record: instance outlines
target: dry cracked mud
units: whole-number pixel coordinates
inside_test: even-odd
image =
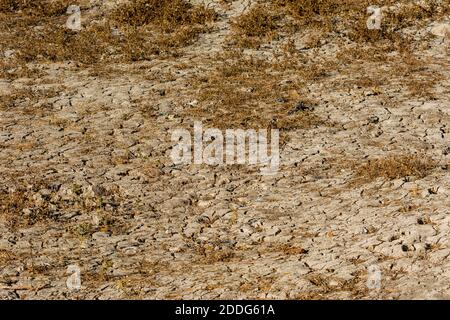
[[[13,35],[17,41],[0,40],[1,71],[0,80],[0,299],[450,299],[450,67],[448,34],[448,1],[433,1],[441,12],[395,28],[386,38],[349,35],[345,8],[353,1],[346,1],[339,10],[325,2],[331,13],[319,6],[306,23],[291,12],[292,1],[194,1],[194,6],[203,3],[217,14],[182,45],[160,45],[158,50],[133,54],[147,42],[144,35],[130,56],[115,41],[107,51],[116,58],[96,54],[95,43],[67,39],[78,34],[64,29],[65,11],[53,13],[49,19],[60,25],[71,48],[61,56],[35,49],[40,45],[51,49],[51,41],[19,48],[19,34]],[[174,165],[171,159],[173,130],[192,127],[194,121],[202,121],[205,128],[279,128],[281,136],[279,171],[273,175],[261,175],[257,165]],[[83,28],[112,19],[120,1],[72,1],[81,6]],[[2,38],[17,27],[28,13],[17,1],[0,1]],[[80,267],[81,288],[73,291],[67,287],[69,265]],[[373,266],[381,272],[381,288],[367,286]],[[130,36],[120,24],[111,28],[111,39]],[[262,6],[263,23],[252,16],[240,19],[258,5]],[[366,24],[365,1],[361,1],[360,15],[351,16]],[[95,56],[94,62],[76,56],[74,48]],[[332,16],[332,26],[321,27],[321,17]],[[29,29],[31,33],[39,32],[39,20]],[[444,34],[432,34],[437,25]],[[150,34],[159,26],[149,23]]]

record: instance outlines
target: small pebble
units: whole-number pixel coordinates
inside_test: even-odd
[[[285,103],[289,101],[287,99],[283,97],[280,97],[275,100],[277,103]]]
[[[372,117],[369,117],[368,121],[370,122],[368,123],[377,124],[379,121],[379,117],[375,116],[371,116]]]

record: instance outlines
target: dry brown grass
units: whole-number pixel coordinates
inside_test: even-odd
[[[46,109],[50,109],[52,107],[44,102],[47,99],[55,97],[63,90],[63,87],[52,88],[44,89],[35,89],[31,87],[28,87],[24,89],[16,89],[9,93],[0,94],[0,110],[5,110],[24,113],[25,114],[35,114],[39,111]]]
[[[406,0],[274,0],[265,2],[264,5],[255,5],[237,19],[234,24],[234,42],[241,46],[254,46],[267,39],[272,39],[279,34],[279,29],[283,29],[285,35],[300,34],[310,37],[311,48],[319,45],[318,37],[326,43],[333,39],[345,39],[361,46],[363,44],[371,46],[371,50],[387,52],[410,49],[411,39],[401,32],[405,29],[411,27],[422,27],[427,21],[440,19],[450,12],[448,2],[436,0],[426,0],[419,3]],[[370,5],[384,6],[383,21],[380,30],[369,30],[365,24],[368,18],[367,9]]]
[[[13,57],[9,58],[9,63],[20,63],[54,61],[75,61],[85,63],[94,63],[100,61],[106,54],[109,43],[114,44],[114,38],[107,26],[90,24],[90,20],[85,21],[85,28],[78,33],[65,28],[67,1],[57,1],[48,6],[46,1],[21,1],[20,11],[12,10],[0,12],[0,31],[2,35],[0,43],[3,48],[14,51]]]
[[[0,58],[0,77],[4,79],[10,80],[14,80],[20,78],[30,78],[28,79],[38,78],[43,75],[42,71],[34,66],[27,65],[24,61],[21,61],[17,59],[6,59]]]
[[[127,39],[130,39],[127,43],[125,52],[129,59],[133,61],[149,59],[149,55],[159,54],[171,52],[177,54],[177,49],[192,44],[199,34],[211,30],[208,26],[217,19],[217,13],[213,10],[203,5],[193,5],[185,0],[133,0],[118,7],[110,14],[109,18],[111,22],[117,25],[121,31],[125,33]],[[151,43],[141,46],[136,44]]]
[[[365,278],[364,271],[360,270],[352,273],[354,277],[349,280],[345,280],[317,273],[312,274],[307,276],[307,278],[316,288],[308,292],[303,292],[292,298],[298,300],[320,300],[327,299],[327,296],[331,293],[346,292],[354,299],[359,299],[367,295],[368,289],[364,282]],[[332,280],[339,285],[329,285]]]
[[[330,26],[333,22],[332,18],[342,14],[349,13],[358,10],[360,7],[361,1],[346,0],[299,0],[301,1],[293,0],[274,0],[273,2],[276,7],[283,10],[287,14],[291,15],[297,22],[303,25],[313,25],[317,27],[321,27]]]
[[[284,255],[287,256],[296,256],[306,254],[308,253],[308,250],[296,245],[290,244],[282,244],[284,245],[279,245],[269,246],[269,247],[259,251],[260,254],[264,254],[264,252],[280,252]]]
[[[1,190],[0,195],[0,206],[1,216],[5,217],[7,221],[7,225],[11,228],[15,228],[19,226],[27,226],[32,225],[40,221],[49,220],[50,214],[46,207],[36,206],[36,201],[33,199],[32,190],[22,187],[12,191]]]
[[[236,257],[236,251],[231,247],[227,247],[217,246],[211,243],[195,243],[193,244],[195,251],[198,256],[196,262],[200,264],[213,264],[221,262],[228,262],[232,260],[232,259]]]
[[[17,258],[15,254],[12,252],[8,250],[2,249],[0,249],[0,264],[2,265],[6,265],[6,264],[11,262],[11,261],[16,259]]]
[[[1,47],[15,52],[9,63],[14,64],[32,62],[45,62],[72,61],[88,64],[94,64],[112,62],[125,62],[150,59],[156,55],[170,54],[178,54],[177,50],[192,43],[199,34],[208,30],[206,24],[213,21],[216,17],[215,11],[202,6],[194,6],[184,0],[170,1],[163,1],[137,0],[122,5],[108,15],[106,21],[101,22],[99,18],[90,14],[83,15],[82,25],[83,29],[77,33],[65,28],[66,12],[69,1],[47,1],[43,0],[31,1],[1,0],[0,5],[0,31],[2,35],[0,42]],[[113,27],[120,29],[120,34],[113,34]],[[6,70],[1,75],[7,77]],[[1,68],[6,69],[7,65]]]
[[[167,32],[172,32],[183,26],[203,25],[216,19],[217,15],[213,10],[208,8],[203,5],[199,5],[195,6],[185,0],[133,0],[133,1],[123,4],[116,8],[111,15],[111,19],[123,25],[126,24],[137,26],[152,24],[161,28]]]
[[[278,36],[277,29],[281,26],[279,25],[281,17],[272,11],[270,7],[261,5],[257,5],[252,7],[249,11],[238,17],[232,24],[233,35],[232,39],[238,46],[245,47],[251,47],[255,48],[262,43]]]
[[[363,182],[369,182],[379,178],[390,180],[404,178],[409,176],[413,176],[419,178],[423,178],[428,175],[431,171],[437,167],[437,162],[426,156],[414,154],[409,154],[407,155],[393,155],[368,161],[368,162],[355,168],[356,179]]]
[[[186,110],[190,117],[194,116],[217,128],[241,128],[245,129],[254,128],[275,128],[285,131],[301,128],[308,128],[325,123],[313,113],[315,102],[310,101],[301,94],[305,77],[316,77],[315,73],[308,74],[308,68],[300,69],[299,65],[291,66],[281,61],[268,62],[264,59],[257,59],[250,55],[229,51],[216,57],[217,64],[209,73],[196,77],[193,81],[193,85],[198,93],[197,97],[199,104]],[[290,73],[295,73],[297,78],[303,78],[299,81],[284,81]]]
[[[265,292],[269,292],[272,288],[278,278],[278,277],[268,275],[270,276],[260,277],[255,277],[251,279],[243,281],[239,286],[239,288],[238,288],[240,292],[261,292],[259,291]]]
[[[423,1],[419,4],[408,1],[328,0],[274,0],[252,6],[233,22],[231,40],[226,44],[231,48],[257,48],[262,43],[272,40],[285,40],[282,48],[288,56],[279,61],[279,69],[286,73],[299,73],[297,85],[303,86],[313,82],[320,82],[333,74],[347,74],[352,80],[351,89],[355,84],[359,87],[378,88],[395,84],[402,84],[408,88],[405,92],[408,96],[430,99],[434,98],[434,87],[442,77],[428,66],[431,62],[427,60],[418,60],[415,55],[419,42],[415,41],[405,30],[411,27],[422,28],[428,21],[442,19],[449,11],[446,1],[432,0]],[[293,39],[301,36],[304,48],[317,49],[326,44],[332,43],[338,46],[337,53],[326,60],[312,61],[310,55],[303,55],[295,47]],[[257,97],[256,91],[243,93],[228,85],[226,75],[221,76],[216,73],[217,83],[223,83],[221,89],[228,93],[222,106],[236,105],[239,100],[243,106],[253,97]],[[367,8],[371,5],[386,6],[381,30],[369,30],[366,25],[368,17]],[[253,79],[247,82],[259,83],[256,87],[278,94],[275,86],[270,87],[266,85],[275,82],[268,78],[276,75],[267,68],[262,72],[254,72],[248,77]],[[338,90],[347,88],[345,80],[333,84]],[[267,102],[264,95],[260,95],[261,101]],[[235,64],[242,64],[237,57]],[[230,64],[229,68],[239,69]],[[266,59],[264,62],[275,65]],[[213,92],[204,92],[213,96]],[[259,110],[253,106],[251,110]],[[225,108],[230,111],[235,108]],[[430,39],[424,38],[425,43]]]
[[[431,18],[436,19],[445,16],[450,10],[446,1],[428,0],[417,2],[406,0],[297,0],[273,0],[275,7],[282,10],[294,18],[299,25],[306,26],[312,26],[330,31],[340,32],[351,31],[354,39],[360,37],[366,40],[381,37],[389,36],[391,33],[413,25],[423,24],[424,21]],[[366,24],[368,16],[366,12],[367,8],[372,5],[391,7],[395,5],[399,6],[385,11],[381,31],[373,31],[367,29]]]
[[[379,93],[383,92],[383,88],[390,88],[401,85],[403,89],[401,93],[412,98],[435,99],[435,88],[446,76],[439,71],[442,70],[441,63],[438,59],[422,57],[418,58],[413,52],[399,49],[402,53],[391,56],[386,55],[386,52],[380,49],[371,51],[369,48],[347,48],[338,53],[338,58],[343,64],[340,74],[344,76],[345,80],[334,81],[333,86],[337,89],[344,90],[345,88],[352,89],[353,87],[371,89],[378,88]]]
[[[59,16],[65,14],[67,7],[73,2],[68,0],[0,0],[0,13],[18,13],[19,11],[23,14],[29,16],[29,15],[39,17],[50,17]]]
[[[72,230],[75,235],[83,236],[98,231],[117,233],[123,232],[126,226],[116,218],[114,215],[120,205],[121,197],[120,193],[115,189],[106,190],[103,196],[97,196],[89,201],[82,195],[82,191],[80,185],[73,185],[72,192],[76,195],[73,200],[63,199],[57,194],[59,187],[36,179],[33,184],[27,185],[20,181],[16,181],[13,188],[8,189],[4,188],[0,189],[0,216],[4,221],[6,226],[12,230],[30,227],[39,223],[53,224],[63,222],[68,229]],[[88,214],[88,216],[95,212],[99,218],[99,224],[95,225],[89,222],[73,225],[60,217],[60,212],[83,212]],[[107,206],[112,207],[112,209],[106,209]]]

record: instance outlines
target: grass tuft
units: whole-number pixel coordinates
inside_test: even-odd
[[[233,39],[240,47],[257,47],[262,42],[275,38],[277,35],[277,31],[279,28],[280,15],[275,14],[266,6],[260,5],[256,5],[247,12],[240,16],[232,23],[233,35]]]
[[[429,158],[414,154],[410,155],[392,155],[387,157],[371,160],[364,164],[356,168],[356,177],[365,181],[372,181],[378,178],[383,178],[387,180],[391,180],[403,178],[410,176],[413,176],[419,178],[425,178],[433,169],[437,167],[437,163]]]

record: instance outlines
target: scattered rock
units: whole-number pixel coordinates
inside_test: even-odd
[[[14,56],[12,55],[14,55],[16,51],[14,50],[8,50],[4,51],[4,54],[5,58],[10,58]]]
[[[276,98],[275,102],[280,103],[287,103],[288,101],[289,100],[283,97],[278,97],[280,98]]]
[[[379,117],[377,116],[371,116],[371,118],[370,116],[368,120],[369,122],[370,123],[375,124],[379,123]]]

